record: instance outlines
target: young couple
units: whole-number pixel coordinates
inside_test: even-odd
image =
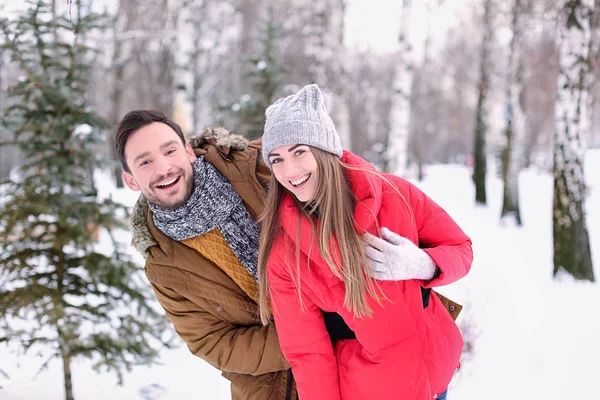
[[[445,305],[449,302],[433,294],[431,288],[452,283],[468,273],[472,260],[471,241],[446,212],[407,180],[379,172],[363,159],[341,148],[339,136],[327,111],[322,91],[314,84],[272,104],[267,110],[263,139],[252,143],[221,128],[206,129],[200,137],[187,142],[179,126],[154,109],[128,112],[117,128],[116,150],[124,169],[124,180],[131,189],[143,192],[133,212],[134,246],[146,256],[146,274],[162,307],[191,352],[211,363],[230,380],[233,400],[313,399],[339,400],[380,399],[444,399],[462,350],[462,337]]]

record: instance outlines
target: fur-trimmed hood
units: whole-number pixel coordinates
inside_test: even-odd
[[[189,141],[197,156],[205,155],[207,146],[216,146],[222,153],[227,154],[232,150],[239,151],[246,151],[248,148],[248,140],[241,135],[232,133],[222,127],[205,127],[201,133],[190,138]],[[129,221],[133,236],[131,245],[147,259],[149,255],[149,248],[155,245],[156,242],[150,233],[148,225],[148,204],[144,195],[141,193],[134,207]]]
[[[248,140],[241,135],[232,133],[222,127],[205,127],[200,134],[195,135],[190,138],[189,141],[193,149],[202,147],[211,144],[215,145],[218,147],[228,147],[233,150],[246,151],[248,147]]]

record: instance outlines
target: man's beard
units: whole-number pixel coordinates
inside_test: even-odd
[[[185,184],[184,191],[185,189],[185,194],[182,199],[176,202],[167,202],[162,200],[157,196],[155,191],[161,189],[156,189],[154,182],[150,187],[153,189],[147,190],[144,194],[147,200],[154,205],[163,209],[170,210],[176,209],[180,207],[186,203],[190,198],[193,192],[194,188],[193,168],[190,168],[191,174],[187,174],[188,182],[181,182]],[[184,178],[183,171],[179,171],[174,173],[160,177],[154,181],[159,182],[173,176],[180,174],[180,180]]]

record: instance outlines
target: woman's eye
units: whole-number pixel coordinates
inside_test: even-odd
[[[270,160],[271,164],[275,164],[280,162],[281,159],[279,158],[275,158]]]
[[[305,150],[301,149],[300,149],[296,151],[296,155],[298,156],[301,155],[306,152]]]

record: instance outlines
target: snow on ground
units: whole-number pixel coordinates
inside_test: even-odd
[[[473,206],[474,190],[467,170],[459,166],[435,166],[428,169],[429,177],[419,186],[450,213],[472,238],[475,258],[471,273],[462,280],[440,291],[467,302],[469,308],[463,316],[472,317],[478,333],[473,360],[462,368],[450,393],[453,399],[541,399],[566,400],[582,398],[600,399],[599,368],[596,361],[600,358],[600,314],[592,308],[594,304],[600,304],[600,288],[598,283],[576,282],[568,277],[552,279],[552,176],[531,168],[520,175],[520,202],[524,227],[516,229],[512,223],[498,224],[502,195],[502,183],[490,173],[487,184],[489,203],[487,207]],[[589,195],[587,199],[587,219],[594,262],[596,278],[600,277],[600,151],[589,151],[586,166]]]
[[[502,193],[502,184],[492,171],[488,176],[488,206],[474,206],[474,190],[468,169],[459,165],[437,165],[426,168],[426,178],[419,186],[454,217],[473,240],[475,260],[470,274],[460,281],[439,291],[466,306],[458,322],[469,322],[476,334],[474,356],[464,362],[449,391],[449,399],[469,400],[542,399],[551,400],[600,399],[600,339],[600,313],[594,307],[600,303],[600,283],[575,282],[567,276],[552,279],[552,179],[550,174],[533,168],[525,171],[520,176],[522,227],[517,229],[512,222],[499,223]],[[118,386],[114,374],[93,372],[88,361],[77,361],[74,366],[73,377],[75,398],[87,400],[121,399],[172,400],[198,399],[217,400],[229,398],[228,383],[215,369],[189,353],[184,345],[176,349],[162,351],[161,366],[137,367],[126,375],[123,387]],[[0,345],[0,368],[10,375],[10,380],[0,375],[0,400],[59,400],[63,398],[61,366],[58,360],[50,363],[49,368],[36,375],[38,367],[43,361],[33,356],[17,357],[4,347]],[[600,279],[600,150],[587,152],[586,169],[589,192],[587,200],[587,220],[595,268],[596,279]],[[117,199],[131,206],[137,196],[126,189],[116,190],[104,189]],[[126,241],[131,237],[125,232],[122,239]],[[107,180],[104,188],[111,188]]]

